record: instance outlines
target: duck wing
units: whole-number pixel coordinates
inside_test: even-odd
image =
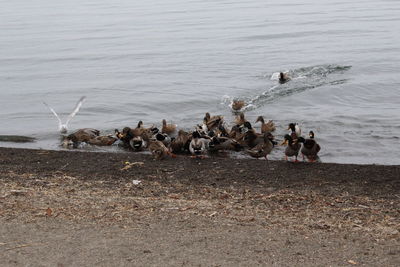
[[[58,121],[58,125],[60,131],[62,127],[62,122],[60,118],[53,108],[50,106],[45,102],[43,102],[44,105],[49,108],[49,109],[54,115],[57,119]]]
[[[76,105],[74,109],[69,115],[65,124],[67,126],[68,124],[71,120],[78,112],[86,98],[86,96],[84,96],[80,98]]]

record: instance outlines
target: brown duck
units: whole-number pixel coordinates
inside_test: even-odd
[[[272,132],[276,130],[276,128],[274,122],[271,120],[265,123],[264,118],[263,116],[259,116],[256,121],[256,123],[259,122],[261,123],[261,132],[263,133],[268,132]]]

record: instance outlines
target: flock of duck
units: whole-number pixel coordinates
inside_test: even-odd
[[[244,112],[237,115],[234,125],[228,128],[222,116],[212,116],[207,112],[201,124],[196,125],[193,131],[189,132],[182,129],[178,130],[176,124],[170,124],[164,119],[160,128],[153,125],[149,127],[145,127],[142,121],[139,121],[136,127],[125,127],[120,131],[116,129],[113,135],[101,135],[98,130],[89,128],[81,129],[69,135],[64,137],[62,144],[66,147],[78,147],[83,143],[100,146],[108,146],[116,143],[126,149],[132,151],[150,151],[155,159],[163,159],[167,157],[176,157],[176,154],[188,154],[195,158],[204,158],[210,153],[216,153],[226,151],[243,151],[252,157],[269,159],[267,157],[278,143],[276,141],[272,133],[277,129],[274,122],[270,120],[265,122],[263,116],[259,116],[255,123],[261,123],[261,131],[257,132],[249,121],[245,117]],[[303,155],[303,160],[315,161],[320,150],[320,145],[314,140],[314,133],[310,130],[308,138],[302,137],[299,125],[291,122],[288,126],[289,133],[284,136],[284,141],[280,144],[286,146],[285,153],[286,161],[290,158],[295,157],[294,161],[298,161],[299,152]]]
[[[278,143],[272,133],[277,129],[272,120],[265,122],[263,116],[258,117],[255,123],[261,123],[261,131],[257,132],[245,117],[244,113],[239,113],[236,118],[235,123],[232,127],[228,127],[222,116],[211,116],[207,111],[202,123],[195,126],[194,131],[188,132],[182,129],[178,130],[176,125],[170,124],[164,119],[160,129],[155,126],[145,127],[141,120],[135,128],[125,127],[120,131],[116,129],[113,135],[100,135],[100,131],[90,128],[85,128],[63,137],[62,146],[77,148],[84,144],[99,146],[109,146],[116,143],[126,149],[133,151],[142,151],[149,150],[157,160],[169,157],[174,157],[178,154],[188,154],[196,158],[203,158],[209,153],[216,153],[224,151],[244,151],[252,157],[269,159],[267,157]],[[315,141],[313,131],[309,132],[308,138],[301,137],[301,127],[296,123],[290,123],[287,129],[289,133],[285,135],[281,145],[286,145],[285,154],[286,160],[293,157],[296,163],[300,151],[304,160],[317,161],[320,145]],[[72,113],[68,117],[64,124],[61,119],[53,108],[43,102],[57,118],[60,132],[65,134],[70,120],[76,115],[86,98],[81,97]],[[239,111],[247,104],[241,100],[236,100],[230,105],[235,112]],[[280,72],[279,79],[280,84],[290,81],[288,74]]]

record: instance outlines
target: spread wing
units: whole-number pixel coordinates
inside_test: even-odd
[[[297,123],[295,126],[295,131],[298,137],[302,136],[301,135],[301,129],[299,125]]]
[[[71,120],[78,112],[86,98],[86,96],[84,96],[80,98],[76,105],[74,109],[68,117],[66,122],[65,125],[69,125],[68,124]]]
[[[60,118],[53,108],[49,106],[46,102],[43,102],[43,104],[49,108],[49,109],[54,115],[57,119],[59,124],[59,127],[61,130],[62,122]]]

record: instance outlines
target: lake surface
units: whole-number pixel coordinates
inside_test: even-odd
[[[205,112],[223,115],[228,123],[235,118],[229,106],[231,99],[245,99],[249,104],[246,108],[246,116],[253,123],[259,114],[275,121],[278,126],[276,138],[281,139],[289,122],[299,122],[305,134],[312,129],[322,148],[320,155],[322,162],[400,164],[400,1],[378,0],[350,1],[337,0],[245,1],[166,0],[140,1],[78,0],[64,1],[57,0],[7,1],[0,0],[0,134],[17,134],[37,137],[37,142],[21,144],[3,142],[0,146],[60,149],[57,128],[57,121],[42,102],[46,102],[66,118],[82,95],[87,96],[87,100],[69,126],[71,130],[90,126],[106,132],[126,126],[134,126],[142,119],[147,125],[158,124],[165,118],[188,130],[201,121]],[[294,77],[291,82],[280,86],[274,78],[279,71],[288,71]],[[284,150],[281,146],[270,156],[274,159],[282,159]]]

